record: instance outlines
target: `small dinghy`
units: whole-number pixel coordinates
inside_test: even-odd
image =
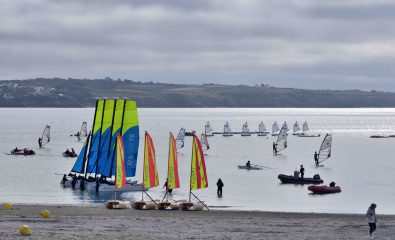
[[[314,193],[315,194],[324,194],[337,193],[341,192],[341,188],[339,186],[329,187],[331,186],[319,185],[308,186],[308,190]]]
[[[62,156],[68,158],[74,158],[78,156],[75,152],[73,148],[72,151],[70,151],[67,149],[66,151],[62,153]]]
[[[240,169],[253,170],[262,170],[263,168],[259,166],[253,165],[248,166],[246,165],[238,165],[239,170]]]
[[[279,176],[278,174],[278,180],[279,178],[282,183],[302,184],[320,184],[324,182],[317,173],[314,177],[312,178],[302,178],[298,176],[296,176],[280,174]]]
[[[12,150],[11,151],[11,155],[21,155],[25,156],[29,155],[33,155],[36,153],[32,150],[27,148],[21,149],[16,148]]]

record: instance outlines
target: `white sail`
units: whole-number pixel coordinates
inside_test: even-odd
[[[205,152],[210,149],[209,143],[207,137],[208,136],[204,133],[202,133],[201,136],[201,143],[203,151]]]
[[[283,128],[284,127],[286,132],[290,131],[289,130],[286,120],[283,124]]]
[[[309,127],[307,121],[305,121],[303,125],[303,132],[305,132],[309,130]]]
[[[227,134],[232,132],[230,126],[228,122],[226,122],[224,126],[224,133]]]
[[[207,122],[205,126],[205,133],[208,134],[206,133],[210,133],[214,130],[212,130],[210,122]]]
[[[272,126],[272,133],[276,133],[277,132],[280,130],[278,125],[276,121],[275,121]]]
[[[80,133],[79,139],[80,137],[80,139],[82,138],[86,138],[88,135],[87,124],[88,123],[84,121],[81,126]]]
[[[176,140],[176,145],[177,149],[182,149],[180,148],[184,147],[184,142],[186,130],[183,128],[182,127],[177,135]]]
[[[332,135],[327,133],[320,147],[318,154],[318,161],[321,162],[322,162],[330,158],[331,154],[332,140]]]
[[[300,129],[298,121],[296,121],[293,126],[293,132],[296,132],[300,130]]]
[[[264,123],[261,121],[259,125],[259,133],[263,133],[267,131],[267,130]]]
[[[245,122],[242,127],[242,133],[249,133],[250,132],[249,127],[247,122]]]
[[[281,129],[277,138],[276,145],[276,152],[279,152],[287,148],[287,134],[285,126],[283,125]]]
[[[42,144],[42,146],[45,145],[50,142],[50,125],[46,125],[45,129],[44,130],[41,138]]]

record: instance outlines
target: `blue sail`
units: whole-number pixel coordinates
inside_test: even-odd
[[[134,126],[126,131],[123,135],[124,146],[125,162],[126,176],[129,177],[134,177],[136,174],[137,161],[139,144],[139,126]]]
[[[84,173],[84,166],[87,148],[87,144],[89,137],[88,137],[85,142],[82,148],[74,165],[71,171],[71,172],[80,173]]]
[[[93,173],[97,170],[95,168],[98,155],[100,138],[101,134],[101,130],[103,114],[104,104],[104,100],[98,100],[96,106],[95,117],[94,115],[93,132],[92,139],[90,143],[90,145],[88,157],[88,162],[86,172],[89,173]]]

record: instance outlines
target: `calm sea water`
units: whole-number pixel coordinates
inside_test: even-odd
[[[259,122],[263,121],[269,129],[275,120],[280,124],[286,120],[290,127],[296,120],[300,123],[308,121],[312,132],[321,134],[321,138],[300,138],[290,135],[288,139],[288,147],[281,156],[273,157],[272,152],[272,143],[275,137],[242,137],[238,135],[231,137],[214,136],[208,139],[211,147],[206,158],[209,185],[207,189],[195,191],[195,194],[211,206],[227,206],[231,209],[304,212],[363,213],[372,201],[377,203],[379,213],[395,214],[395,146],[395,139],[369,139],[370,134],[395,134],[395,109],[138,109],[142,140],[145,129],[150,132],[156,148],[158,169],[162,185],[149,191],[154,198],[159,199],[165,193],[161,187],[166,179],[168,142],[168,135],[171,130],[175,135],[181,127],[199,132],[203,131],[205,122],[210,121],[214,130],[221,131],[225,122],[229,121],[233,131],[240,131],[243,123],[247,121],[252,131],[257,131]],[[98,204],[114,196],[110,194],[92,194],[59,187],[60,174],[69,172],[75,160],[61,157],[61,153],[67,148],[74,147],[78,152],[82,145],[69,135],[78,131],[82,121],[88,121],[90,129],[95,109],[12,109],[0,109],[0,152],[5,153],[16,147],[30,147],[38,153],[34,156],[10,156],[3,153],[0,157],[1,168],[0,181],[0,202],[58,204]],[[343,188],[341,193],[321,196],[308,194],[307,186],[285,185],[280,183],[277,177],[279,173],[290,174],[301,164],[305,165],[307,177],[318,173],[327,183],[334,181]],[[191,138],[187,136],[185,148],[179,150],[179,165],[181,188],[173,192],[173,199],[187,199],[189,189]],[[333,133],[332,158],[326,162],[323,168],[314,168],[313,152],[318,149],[325,133]],[[50,124],[52,128],[52,142],[42,149],[38,149],[37,140],[46,124]],[[269,167],[259,171],[238,170],[237,165],[243,164],[247,161]],[[142,181],[143,141],[140,141],[140,148],[136,180]],[[225,185],[222,198],[216,197],[216,181],[221,177]],[[141,193],[125,193],[120,196],[125,199],[134,200],[141,198]]]

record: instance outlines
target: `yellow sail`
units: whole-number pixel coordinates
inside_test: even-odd
[[[208,181],[206,171],[205,161],[203,152],[201,144],[197,136],[195,134],[193,137],[192,153],[191,166],[191,171],[190,188],[191,190],[195,190],[208,187]]]
[[[152,139],[148,133],[149,132],[145,132],[145,136],[144,157],[144,166],[143,179],[144,187],[147,188],[151,188],[159,185],[158,172],[157,172],[155,156],[155,150]]]

